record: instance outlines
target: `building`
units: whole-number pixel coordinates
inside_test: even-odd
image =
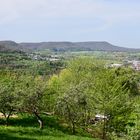
[[[140,61],[138,61],[134,60],[132,63],[132,68],[136,70],[140,70]]]

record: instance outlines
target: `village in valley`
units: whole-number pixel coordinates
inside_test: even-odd
[[[123,67],[128,67],[138,71],[140,71],[140,61],[133,60],[131,61],[127,60],[129,61],[125,61],[122,63],[113,63],[108,65],[108,67],[112,67],[116,68]]]

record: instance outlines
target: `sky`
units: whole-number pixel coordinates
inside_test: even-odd
[[[106,41],[119,46],[133,48],[140,48],[140,0],[0,0],[0,40],[12,40],[18,42],[33,42],[56,41],[71,41],[75,42],[82,41]]]

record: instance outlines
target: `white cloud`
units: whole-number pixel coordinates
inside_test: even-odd
[[[115,3],[115,4],[107,2],[108,1],[98,0],[27,0],[0,0],[0,24],[4,24],[13,22],[17,22],[15,21],[20,19],[25,20],[39,19],[43,20],[59,18],[90,18],[88,19],[93,18],[91,19],[97,18],[103,20],[105,25],[104,28],[108,27],[119,22],[124,22],[137,19],[140,18],[140,9],[138,5],[136,4],[131,5],[126,3],[126,6],[123,2],[123,6],[119,1],[119,4]]]

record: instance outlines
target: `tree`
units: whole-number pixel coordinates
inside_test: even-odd
[[[85,59],[81,58],[70,62],[67,69],[62,70],[60,74],[58,75],[59,76],[55,75],[50,79],[49,84],[50,91],[54,93],[54,102],[56,102],[56,104],[54,104],[56,111],[56,112],[59,116],[63,116],[63,117],[68,124],[71,127],[73,134],[75,131],[76,126],[86,126],[88,121],[89,113],[90,115],[91,103],[87,93],[87,90],[90,88],[91,84],[92,75],[94,74],[95,75],[98,70],[100,71],[101,64],[94,61],[92,60],[94,59],[83,58]]]
[[[85,126],[85,121],[87,118],[87,112],[89,108],[88,109],[87,99],[86,95],[82,92],[83,88],[84,88],[82,84],[81,86],[80,84],[73,87],[70,87],[63,95],[58,98],[56,104],[55,111],[57,115],[62,116],[69,125],[71,129],[73,134],[75,134],[76,125],[77,126]]]
[[[8,121],[11,115],[12,115],[16,108],[15,107],[17,99],[17,97],[15,93],[16,84],[17,80],[17,76],[14,72],[13,74],[9,72],[1,72],[0,75],[0,112],[2,112],[6,120],[6,124],[8,125]]]
[[[44,124],[43,120],[40,115],[45,108],[46,107],[43,101],[44,95],[45,95],[46,83],[46,79],[45,79],[41,76],[36,76],[24,75],[20,77],[19,81],[18,90],[17,88],[18,101],[19,101],[17,105],[18,105],[19,110],[21,110],[21,112],[27,112],[36,116],[37,119],[40,126],[40,129],[43,129]]]
[[[114,133],[126,132],[126,126],[129,120],[130,120],[131,112],[132,114],[134,108],[133,103],[130,98],[129,93],[129,89],[125,87],[127,83],[124,83],[124,80],[121,76],[119,77],[115,75],[114,70],[112,70],[104,69],[103,71],[98,74],[95,80],[96,81],[92,89],[89,90],[91,96],[89,97],[93,100],[94,106],[94,111],[96,111],[96,114],[101,114],[106,117],[103,119],[102,126],[102,138],[105,139],[106,139],[108,133],[109,133],[116,132]],[[124,71],[127,72],[127,71],[128,70]],[[123,82],[123,86],[122,84]]]

